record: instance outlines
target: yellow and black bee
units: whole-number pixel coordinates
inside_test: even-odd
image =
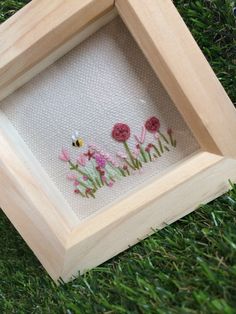
[[[79,137],[79,133],[80,132],[76,131],[72,134],[72,146],[80,148],[84,145],[84,143],[83,139]]]

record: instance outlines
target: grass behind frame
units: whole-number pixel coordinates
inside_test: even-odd
[[[2,212],[0,214],[0,313],[42,313],[93,314],[97,313],[116,314],[122,313],[173,314],[209,313],[232,314],[236,313],[236,185],[232,191],[205,206],[201,206],[198,210],[155,234],[132,248],[70,283],[57,287],[51,280],[37,260]],[[174,0],[175,4],[207,58],[232,100],[236,102],[236,89],[235,20],[232,10],[234,3],[228,0]],[[0,0],[0,22],[3,22],[30,0]]]

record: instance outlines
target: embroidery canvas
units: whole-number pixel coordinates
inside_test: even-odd
[[[14,126],[57,188],[63,195],[71,208],[81,220],[85,219],[125,197],[156,176],[160,177],[171,166],[198,150],[199,146],[168,95],[120,18],[116,18],[81,44],[6,99],[1,104],[1,108]],[[74,192],[77,186],[73,186],[74,182],[73,176],[78,174],[70,171],[68,163],[60,161],[58,156],[62,147],[70,152],[70,159],[75,165],[81,153],[80,162],[84,162],[83,154],[93,150],[91,145],[95,143],[99,150],[106,152],[119,163],[127,153],[122,142],[118,142],[112,138],[112,129],[116,123],[122,123],[128,125],[130,129],[129,148],[135,153],[136,145],[140,145],[144,150],[148,144],[153,142],[161,153],[158,141],[151,132],[145,128],[145,144],[143,143],[144,137],[143,128],[146,122],[151,117],[157,117],[160,122],[160,130],[169,141],[168,126],[173,129],[173,139],[177,141],[177,146],[167,145],[170,151],[165,150],[161,157],[152,162],[142,162],[142,168],[134,171],[131,167],[127,167],[131,174],[116,180],[111,189],[105,184],[94,193],[95,200],[90,194],[88,198]],[[155,121],[150,121],[150,127],[155,127]],[[165,145],[164,139],[159,135],[162,145]],[[156,152],[151,148],[151,155]],[[69,173],[70,180],[65,179]],[[144,157],[149,158],[147,151]],[[116,153],[121,153],[119,158]]]

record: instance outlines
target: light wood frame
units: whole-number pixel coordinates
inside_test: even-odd
[[[209,202],[229,189],[228,180],[236,181],[236,112],[231,102],[174,6],[171,0],[34,0],[0,26],[0,99],[4,98],[75,46],[90,34],[113,18],[117,11],[124,21],[199,143],[201,150],[173,167],[141,189],[135,191],[123,200],[79,223],[77,217],[63,200],[60,194],[52,184],[43,170],[35,172],[33,165],[37,161],[2,113],[0,116],[0,204],[6,214],[46,269],[50,276],[56,281],[61,278],[66,282],[74,276],[100,264],[159,229],[196,209],[199,204]]]

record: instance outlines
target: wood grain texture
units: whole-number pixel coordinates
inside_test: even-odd
[[[73,213],[62,196],[53,185],[43,170],[17,133],[1,112],[0,117],[0,180],[1,184],[0,195],[0,205],[7,216],[49,273],[54,280],[58,279],[62,271],[65,257],[66,247],[72,228],[76,222],[76,217],[73,217]]]
[[[211,152],[236,158],[236,111],[233,105],[185,24],[173,4],[171,0],[116,0],[116,6],[119,13],[152,66],[161,81],[197,139],[204,150]]]
[[[62,55],[58,49],[83,30],[87,26],[113,8],[114,0],[108,0],[33,0],[15,15],[0,26],[0,99],[2,99],[24,84],[35,75],[73,47],[69,46],[67,51],[65,46]],[[57,54],[52,58],[48,59],[57,49]]]
[[[212,200],[225,192],[229,189],[229,179],[236,180],[236,171],[232,172],[236,167],[236,160],[224,158],[220,156],[204,152],[200,152],[180,163],[174,166],[164,175],[154,180],[125,199],[106,210],[87,220],[72,232],[65,262],[65,267],[62,277],[65,281],[70,280],[72,276],[82,273],[100,264],[128,248],[153,233],[155,229],[160,229],[182,217],[197,208],[200,204],[204,204]]]

